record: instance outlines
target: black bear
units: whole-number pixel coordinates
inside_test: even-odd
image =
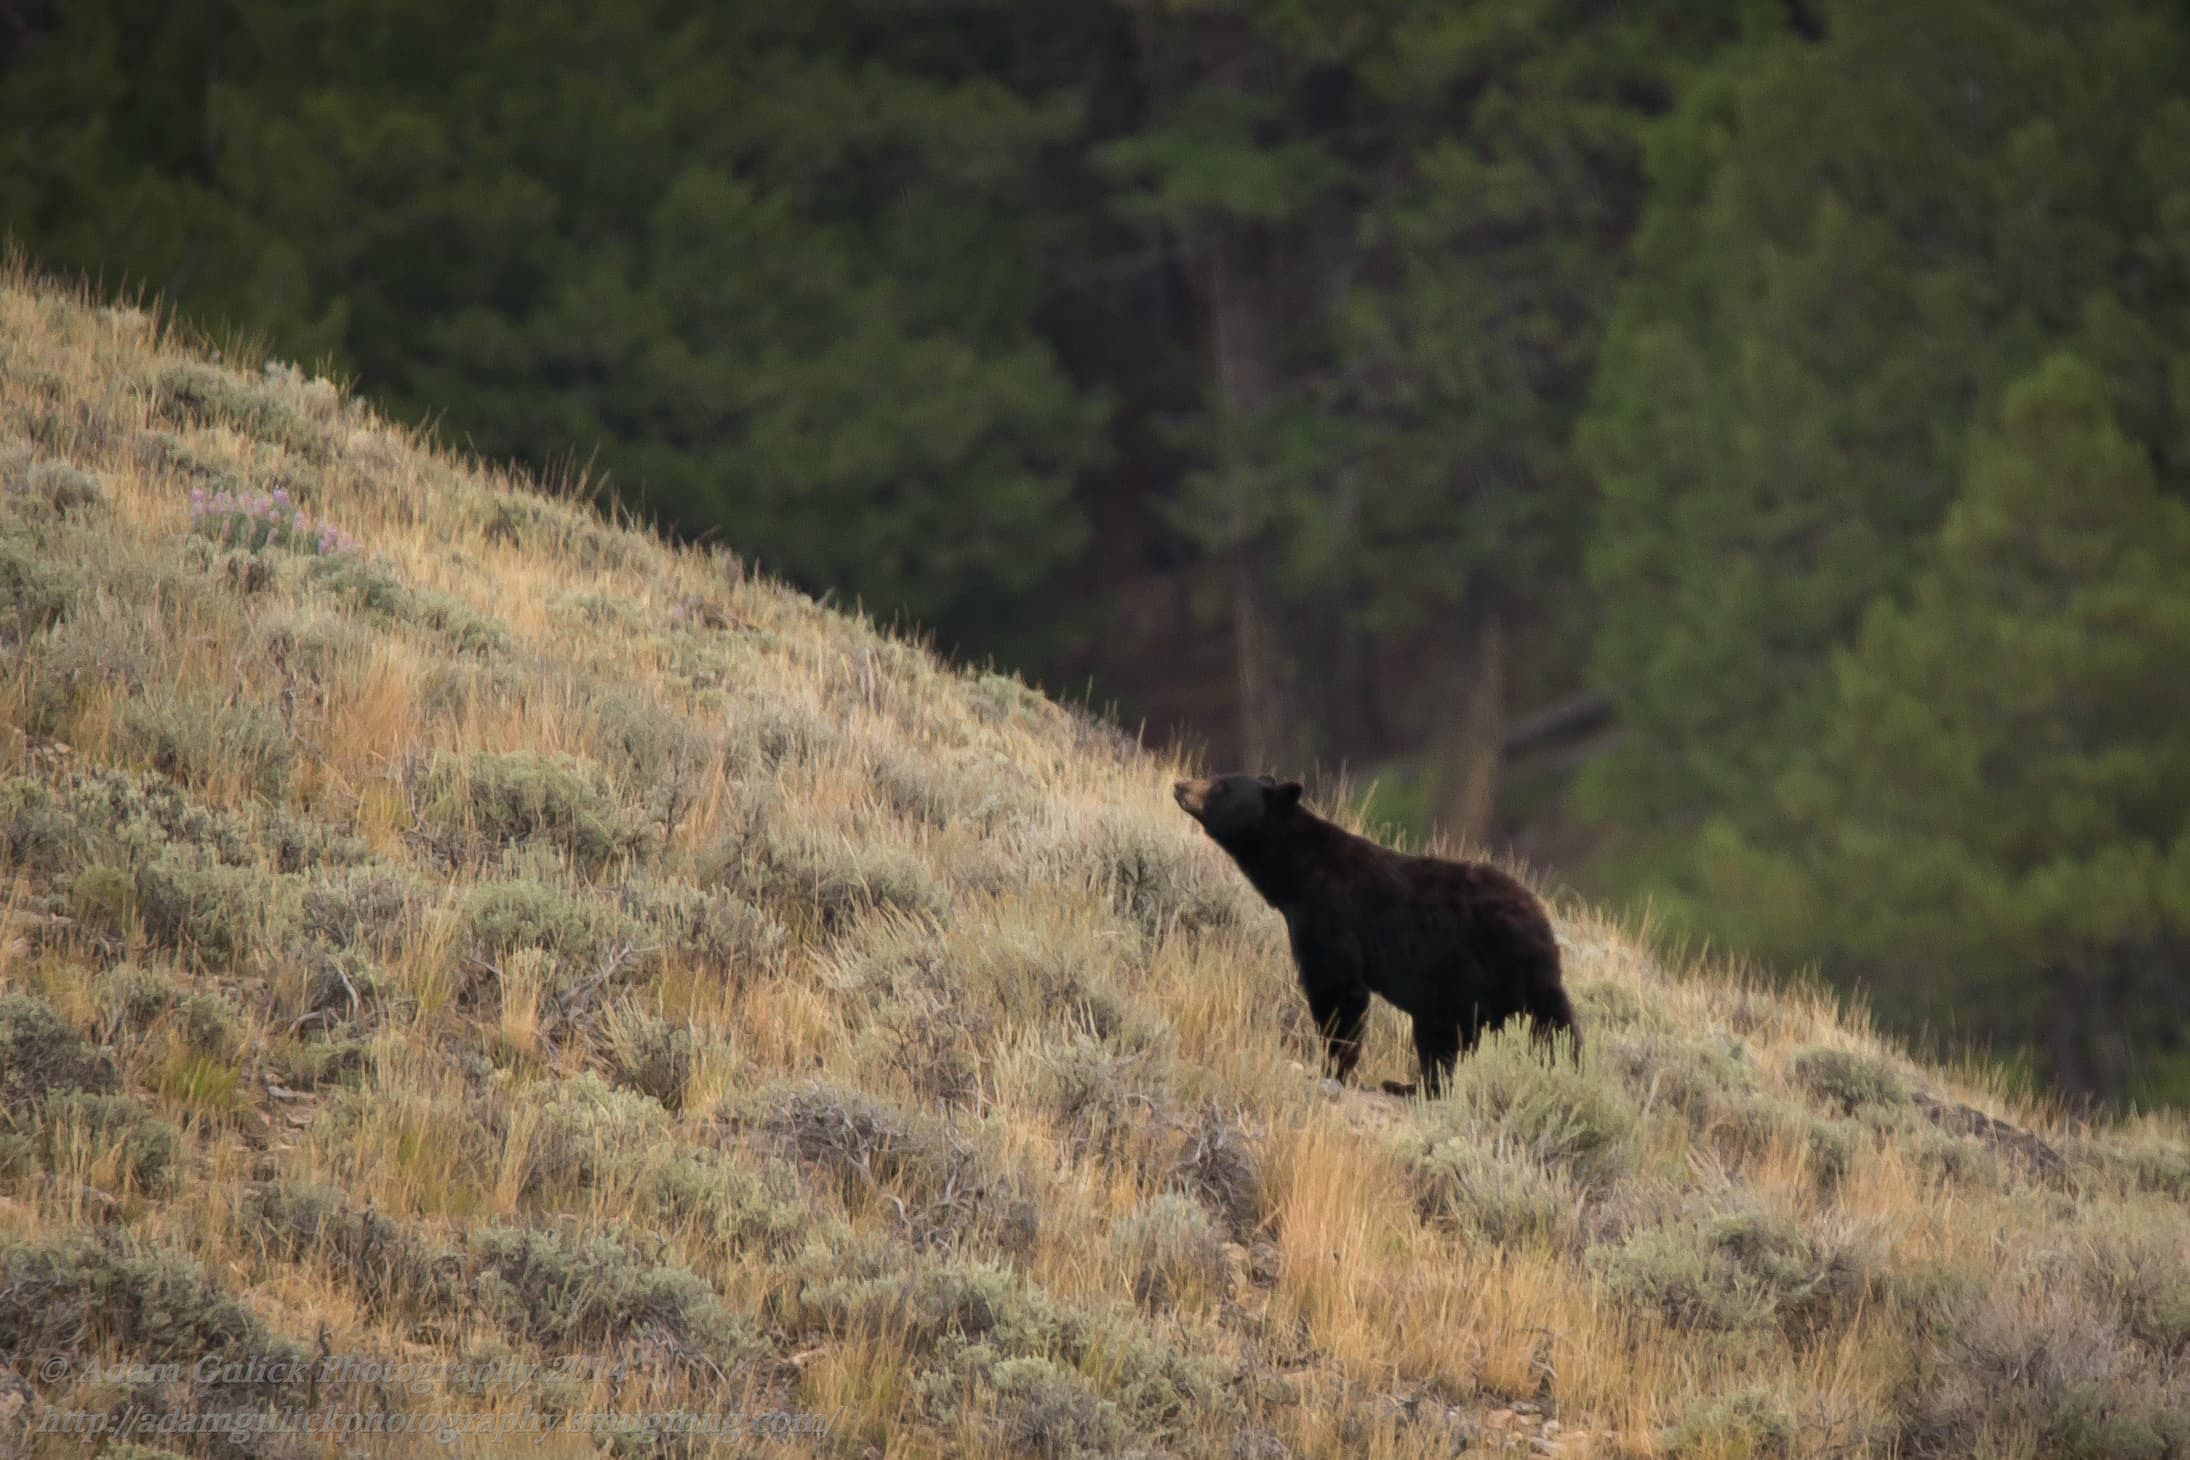
[[[1493,866],[1398,853],[1343,830],[1303,807],[1301,783],[1243,774],[1176,782],[1174,798],[1233,859],[1259,893],[1284,916],[1303,992],[1324,1039],[1327,1072],[1344,1082],[1356,1064],[1372,992],[1411,1016],[1423,1090],[1439,1095],[1458,1055],[1517,1014],[1529,1018],[1534,1038],[1546,1045],[1561,1030],[1570,1036],[1578,1060],[1581,1038],[1562,982],[1559,949],[1546,912],[1528,888]],[[1389,1093],[1413,1094],[1417,1086],[1386,1081]]]

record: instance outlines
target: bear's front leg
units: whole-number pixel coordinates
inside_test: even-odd
[[[1306,988],[1311,1013],[1324,1040],[1324,1065],[1326,1075],[1344,1084],[1349,1078],[1361,1055],[1361,1039],[1370,1004],[1370,992],[1362,985],[1349,985],[1334,989]]]

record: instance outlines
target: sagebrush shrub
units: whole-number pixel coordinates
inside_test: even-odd
[[[1898,1106],[1907,1102],[1910,1093],[1905,1078],[1897,1071],[1878,1059],[1843,1049],[1813,1046],[1797,1051],[1790,1066],[1796,1083],[1815,1100],[1843,1115]]]
[[[1200,1203],[1183,1195],[1167,1193],[1150,1198],[1117,1224],[1112,1233],[1112,1249],[1129,1275],[1135,1302],[1158,1312],[1177,1306],[1197,1307],[1225,1294],[1229,1285],[1230,1266],[1225,1251],[1225,1235]]]
[[[522,877],[475,883],[461,900],[457,913],[462,947],[473,959],[489,961],[518,948],[537,948],[553,954],[560,964],[572,969],[596,967],[622,950],[646,946],[640,925],[600,901],[534,878]]]
[[[758,847],[735,846],[720,853],[717,861],[742,894],[790,921],[804,922],[823,935],[839,933],[874,912],[933,917],[943,911],[949,899],[941,883],[915,854],[893,845],[829,835],[792,823],[767,827]]]
[[[508,628],[497,620],[444,593],[407,584],[385,563],[354,553],[337,553],[310,557],[306,567],[305,581],[336,600],[360,610],[369,619],[430,634],[461,654],[493,657],[510,648]]]
[[[0,1110],[30,1105],[54,1093],[73,1090],[107,1094],[117,1088],[118,1076],[113,1059],[66,1023],[45,1001],[27,993],[0,994]]]
[[[69,609],[79,585],[63,568],[36,551],[9,538],[0,538],[0,648],[15,649],[57,624]]]
[[[1419,1211],[1426,1220],[1447,1224],[1480,1238],[1507,1246],[1544,1241],[1562,1245],[1572,1240],[1582,1196],[1564,1175],[1507,1142],[1449,1138],[1430,1146],[1418,1136],[1401,1140],[1400,1153],[1409,1165]]]
[[[142,1362],[180,1364],[189,1373],[207,1359],[213,1374],[230,1367],[241,1373],[293,1372],[296,1383],[213,1381],[195,1386],[189,1397],[210,1407],[257,1409],[296,1402],[308,1368],[303,1350],[272,1332],[197,1262],[110,1229],[99,1234],[0,1246],[0,1355],[25,1372],[40,1355],[107,1351]]]
[[[1038,1211],[1016,1174],[1003,1168],[997,1158],[943,1119],[900,1108],[863,1091],[815,1081],[769,1095],[760,1119],[767,1130],[810,1169],[829,1176],[846,1202],[885,1200],[899,1213],[907,1238],[920,1246],[974,1238],[1015,1254],[1030,1250],[1038,1231]]]
[[[420,816],[436,844],[455,860],[485,860],[500,850],[541,840],[560,848],[585,869],[596,872],[642,851],[649,841],[642,819],[615,797],[595,764],[577,758],[533,752],[436,755],[425,775]]]
[[[246,437],[265,441],[312,460],[322,459],[331,451],[327,432],[284,398],[276,378],[253,382],[214,366],[188,361],[164,366],[154,382],[153,401],[156,415],[180,426],[222,425]]]
[[[252,1185],[243,1195],[242,1212],[247,1227],[272,1255],[289,1262],[313,1262],[344,1280],[373,1311],[384,1314],[405,1308],[446,1306],[454,1297],[436,1270],[439,1254],[386,1217],[354,1203],[338,1188],[306,1183],[268,1182]]]
[[[1561,1172],[1582,1192],[1597,1192],[1634,1168],[1641,1121],[1632,1102],[1597,1062],[1542,1061],[1518,1030],[1488,1036],[1473,1055],[1460,1061],[1445,1097],[1424,1108],[1425,1136],[1435,1144],[1452,1137],[1496,1144],[1550,1170]]]
[[[730,1370],[760,1347],[743,1323],[724,1308],[716,1292],[687,1268],[644,1254],[638,1244],[606,1231],[577,1236],[536,1229],[490,1226],[467,1239],[468,1279],[474,1310],[518,1341],[536,1344],[551,1353],[609,1350],[644,1341],[699,1374]]]
[[[642,1093],[672,1112],[683,1110],[686,1089],[695,1067],[693,1034],[689,1027],[671,1024],[653,1015],[626,1005],[611,1011],[602,1026],[603,1060],[615,1085]]]
[[[128,749],[157,771],[189,787],[202,787],[223,779],[236,779],[257,795],[278,800],[286,789],[292,768],[293,748],[288,728],[275,708],[250,700],[206,692],[133,698],[124,709],[122,719]]]
[[[1691,1214],[1670,1224],[1640,1230],[1622,1241],[1590,1252],[1590,1263],[1611,1294],[1625,1305],[1655,1310],[1676,1327],[1709,1332],[1742,1333],[1776,1329],[1792,1339],[1806,1339],[1844,1325],[1879,1285],[1878,1259],[1864,1245],[1819,1234],[1788,1217],[1748,1206],[1717,1214]]]

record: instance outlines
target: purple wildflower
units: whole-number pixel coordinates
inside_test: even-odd
[[[354,540],[330,523],[318,522],[305,515],[285,487],[266,492],[242,493],[226,490],[208,493],[204,488],[192,488],[189,497],[194,530],[231,546],[240,544],[252,553],[277,547],[319,556],[355,550]]]

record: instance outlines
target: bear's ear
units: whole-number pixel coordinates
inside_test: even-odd
[[[1302,782],[1295,780],[1289,780],[1274,785],[1270,793],[1272,799],[1278,806],[1295,806],[1302,798],[1304,788]]]

